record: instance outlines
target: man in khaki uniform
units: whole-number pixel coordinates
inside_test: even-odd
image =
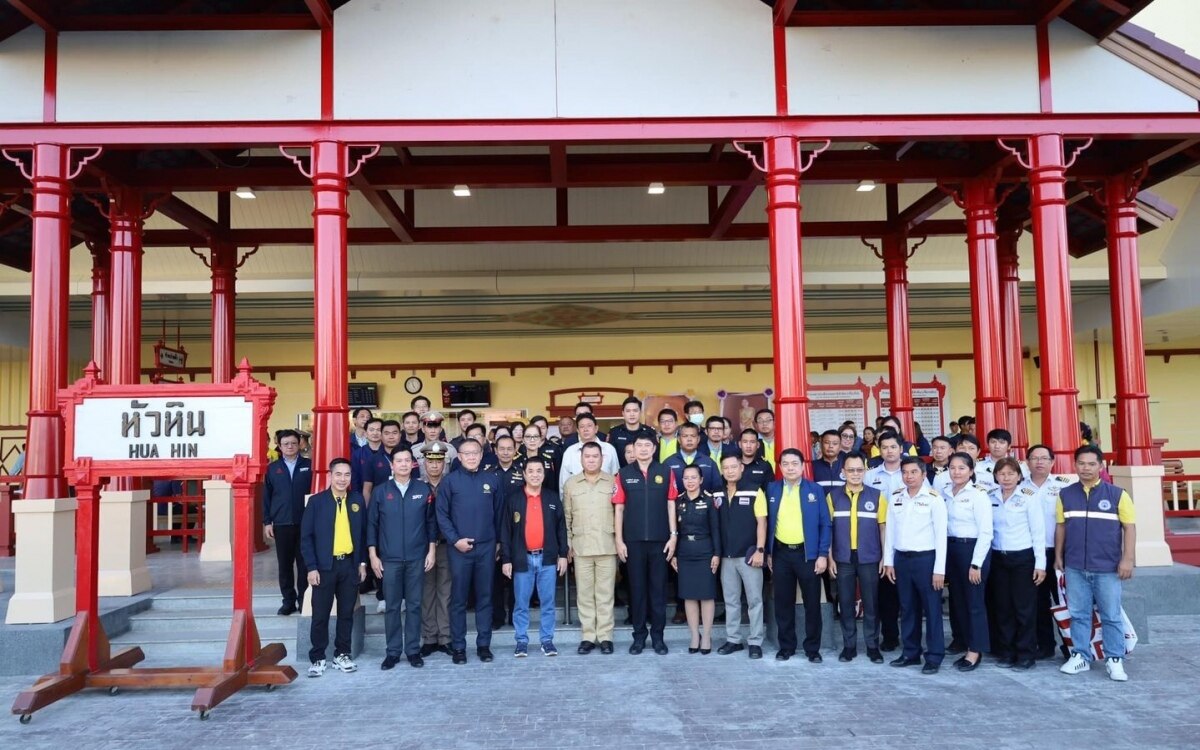
[[[423,586],[421,610],[422,624],[422,638],[421,657],[428,657],[437,652],[450,654],[450,630],[448,609],[451,591],[451,582],[446,539],[439,530],[436,539],[435,566],[426,572]],[[450,446],[434,439],[424,449],[424,480],[431,486],[431,495],[436,493],[437,488],[443,478],[447,453]]]
[[[614,592],[617,568],[613,499],[615,488],[614,476],[601,470],[603,455],[601,445],[588,441],[581,449],[582,473],[573,476],[565,482],[562,496],[564,507],[570,558],[574,560],[577,591],[577,603],[581,625],[581,642],[578,648],[578,654],[587,655],[599,645],[602,654],[613,654]]]

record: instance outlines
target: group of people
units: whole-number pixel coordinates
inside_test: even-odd
[[[473,599],[478,659],[492,661],[491,638],[510,601],[516,657],[528,656],[531,603],[535,594],[541,612],[536,644],[546,656],[558,655],[554,639],[556,582],[573,564],[581,632],[578,654],[612,654],[618,573],[627,586],[632,653],[669,653],[664,637],[670,577],[690,634],[689,653],[711,654],[717,598],[724,601],[726,640],[717,653],[764,656],[764,571],[771,576],[779,659],[822,662],[822,589],[837,608],[843,640],[840,662],[858,657],[857,611],[860,605],[866,656],[881,664],[883,651],[901,650],[891,664],[937,674],[946,654],[961,654],[955,668],[972,672],[991,653],[999,666],[1022,670],[1057,652],[1049,607],[1056,595],[1049,563],[1065,573],[1074,645],[1061,671],[1075,674],[1089,669],[1093,602],[1103,623],[1107,672],[1113,680],[1125,680],[1119,582],[1133,574],[1134,506],[1125,492],[1099,479],[1103,455],[1088,445],[1075,452],[1077,479],[1052,475],[1053,452],[1041,444],[1027,450],[1028,466],[1008,456],[1012,437],[1002,429],[988,433],[986,456],[971,429],[932,439],[928,464],[905,439],[898,420],[885,417],[871,449],[862,448],[853,423],[820,435],[819,454],[805,476],[806,450],[774,444],[774,412],[763,408],[732,442],[722,417],[705,417],[700,402],[689,402],[682,416],[667,408],[657,414],[657,430],[642,422],[642,404],[631,396],[622,406],[623,422],[605,435],[585,402],[550,441],[545,417],[488,431],[469,410],[459,414],[460,436],[446,442],[442,415],[418,404],[398,422],[355,412],[348,457],[330,463],[330,487],[304,502],[311,470],[292,431],[278,433],[280,459],[270,465],[264,487],[264,519],[280,560],[281,614],[293,613],[311,585],[313,613],[310,677],[326,671],[330,610],[337,607],[333,668],[353,672],[349,635],[357,588],[375,578],[388,632],[384,670],[405,659],[416,668],[437,651],[467,663],[466,612]],[[942,630],[942,589],[949,584],[952,638],[948,648]],[[797,604],[804,606],[803,640],[797,635]]]

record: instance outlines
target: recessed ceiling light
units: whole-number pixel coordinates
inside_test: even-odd
[[[454,185],[452,192],[455,197],[470,197],[471,193],[469,186],[464,184]]]
[[[256,199],[256,195],[254,191],[251,187],[238,187],[235,191],[236,196],[242,199]]]
[[[660,195],[665,193],[665,187],[663,183],[659,182],[653,182],[649,184],[648,190],[648,194],[653,195]]]
[[[861,180],[856,189],[857,192],[868,192],[873,191],[876,187],[876,183],[872,180]]]

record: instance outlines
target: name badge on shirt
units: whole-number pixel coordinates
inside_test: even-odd
[[[299,471],[304,472],[310,471],[310,467],[301,467],[297,470]]]
[[[918,501],[914,502],[914,506],[918,512],[923,514],[927,514],[931,512],[931,505],[927,502]]]
[[[750,506],[751,502],[750,498],[744,497],[739,499],[739,505],[744,506]]]

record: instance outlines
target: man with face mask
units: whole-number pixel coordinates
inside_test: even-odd
[[[597,430],[597,424],[595,418],[589,413],[584,413],[576,418],[576,424],[578,441],[570,445],[564,450],[561,467],[559,473],[559,482],[560,496],[563,487],[568,479],[582,471],[581,450],[582,445],[588,442],[595,441],[600,443],[602,451],[602,470],[615,476],[620,467],[618,457],[614,446],[610,443],[600,441]]]
[[[697,400],[691,400],[686,403],[684,407],[684,421],[694,424],[702,430],[703,430],[705,422],[705,415],[703,403]]]

